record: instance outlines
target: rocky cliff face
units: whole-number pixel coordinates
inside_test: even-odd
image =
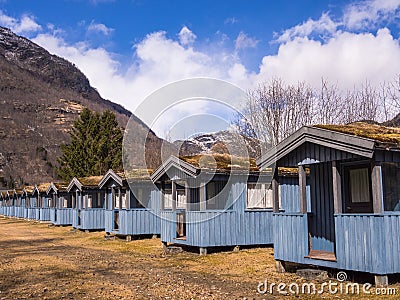
[[[60,145],[69,141],[69,133],[81,110],[86,107],[99,112],[108,109],[114,112],[120,125],[124,128],[131,114],[123,107],[102,98],[94,88],[90,86],[89,81],[84,74],[71,63],[61,58],[51,54],[44,49],[25,38],[16,35],[7,29],[0,27],[0,177],[0,187],[14,183],[18,185],[26,183],[32,184],[55,179],[56,175],[54,169],[60,154]],[[155,165],[158,161],[157,152],[162,140],[157,137],[150,131],[147,141],[149,149],[153,149],[150,159]],[[134,129],[138,136],[147,135],[148,129],[146,125],[133,115]]]

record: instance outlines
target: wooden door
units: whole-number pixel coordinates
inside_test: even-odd
[[[176,217],[177,215],[177,238],[185,238],[186,236],[186,227],[185,216],[185,212],[177,212]]]

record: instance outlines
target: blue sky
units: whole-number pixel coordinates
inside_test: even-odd
[[[133,111],[148,94],[169,83],[186,78],[207,76],[232,82],[244,90],[250,89],[259,83],[278,76],[288,82],[306,81],[317,88],[323,76],[344,90],[359,85],[367,80],[376,85],[391,80],[400,73],[400,48],[399,44],[400,0],[328,1],[303,0],[283,1],[163,1],[135,0],[129,1],[95,0],[24,1],[14,0],[0,0],[0,25],[11,28],[15,32],[31,39],[51,52],[72,61],[87,75],[92,85],[97,88],[103,97],[123,105]]]

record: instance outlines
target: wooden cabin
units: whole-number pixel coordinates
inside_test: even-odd
[[[295,211],[279,211],[278,207],[274,205],[274,254],[278,266],[283,267],[286,262],[364,272],[375,274],[376,283],[385,285],[388,281],[387,275],[400,272],[400,183],[400,128],[391,128],[361,123],[355,123],[351,125],[303,127],[260,158],[257,162],[261,169],[284,167],[298,167],[298,175],[299,195],[286,195],[282,201],[292,203],[292,207],[298,207]],[[309,169],[309,179],[311,202],[307,205],[306,196],[306,169]],[[276,175],[273,181],[273,196],[277,197],[280,180]]]
[[[39,218],[39,211],[38,207],[39,199],[39,193],[36,187],[37,186],[27,186],[26,185],[25,190],[27,194],[26,209],[26,219],[31,220],[38,220]]]
[[[161,231],[161,224],[159,216],[160,210],[161,193],[152,182],[147,169],[139,169],[129,171],[129,178],[126,178],[125,173],[116,173],[112,170],[108,171],[99,183],[99,188],[105,190],[106,194],[105,229],[106,233],[125,236],[128,241],[134,236],[143,235],[160,235]]]
[[[38,208],[37,206],[38,212],[37,219],[41,222],[50,222],[50,210],[52,199],[47,193],[47,191],[50,185],[50,183],[43,183],[36,186],[36,190],[39,196],[38,199]]]
[[[3,203],[4,211],[4,216],[11,217],[13,217],[15,213],[15,207],[14,190],[6,190],[2,192]]]
[[[52,182],[49,186],[46,192],[50,200],[50,222],[55,225],[63,226],[68,225],[72,225],[72,217],[73,213],[72,206],[72,195],[67,192],[68,184],[63,182]]]
[[[91,177],[75,178],[72,179],[67,188],[67,192],[71,194],[71,198],[73,211],[72,216],[72,226],[77,229],[89,231],[90,230],[105,230],[105,219],[104,215],[105,209],[105,192],[98,186],[103,176],[89,176]]]
[[[25,189],[19,189],[15,190],[16,197],[14,213],[15,217],[19,218],[24,219],[27,217],[26,203],[27,197],[27,193]]]
[[[5,207],[4,205],[5,201],[3,195],[4,192],[0,190],[0,216],[4,216]]]
[[[271,172],[260,173],[253,160],[232,157],[228,155],[200,155],[188,157],[179,157],[172,156],[152,174],[151,179],[160,186],[162,191],[161,220],[161,240],[165,247],[169,243],[200,247],[200,254],[206,254],[208,247],[273,244],[272,219],[272,196],[270,188]],[[286,180],[288,191],[294,187],[290,182]]]

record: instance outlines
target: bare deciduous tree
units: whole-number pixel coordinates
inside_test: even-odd
[[[316,90],[303,81],[296,84],[286,84],[282,79],[276,78],[261,84],[256,88],[248,92],[248,96],[244,108],[245,118],[241,117],[236,123],[241,133],[258,138],[268,145],[275,145],[301,127],[305,125],[320,124],[346,124],[358,121],[385,121],[397,115],[400,107],[400,75],[395,82],[382,84],[379,90],[368,81],[353,90],[340,91],[337,84],[330,84],[326,79],[322,79],[320,91]]]

